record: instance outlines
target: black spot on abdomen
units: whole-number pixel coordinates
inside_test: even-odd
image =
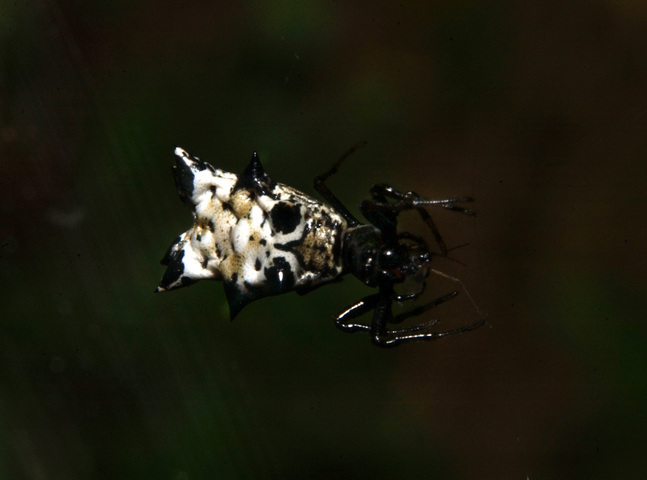
[[[294,231],[300,222],[301,218],[300,209],[298,205],[290,205],[285,203],[279,202],[272,209],[270,213],[270,217],[275,231],[284,234],[288,234]]]
[[[276,257],[273,262],[273,266],[264,268],[264,274],[271,287],[279,292],[283,292],[292,289],[295,283],[295,278],[290,266],[284,257]]]

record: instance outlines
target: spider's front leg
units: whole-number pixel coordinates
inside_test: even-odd
[[[425,198],[412,191],[406,192],[401,192],[388,184],[375,184],[370,191],[371,195],[374,200],[381,203],[384,203],[391,199],[395,202],[388,204],[400,211],[419,207],[430,206],[436,206],[471,216],[476,216],[475,212],[467,208],[456,205],[458,203],[470,203],[475,200],[471,197],[455,197],[447,199],[441,199],[435,200]]]
[[[456,197],[448,199],[434,200],[426,199],[413,191],[401,192],[386,184],[375,184],[370,191],[372,199],[363,201],[360,208],[365,217],[381,230],[394,235],[397,230],[397,216],[402,212],[408,210],[416,210],[421,218],[431,230],[443,256],[447,256],[448,249],[430,214],[426,211],[425,206],[436,206],[472,216],[476,215],[473,211],[456,205],[456,203],[466,203],[474,201],[471,197]]]

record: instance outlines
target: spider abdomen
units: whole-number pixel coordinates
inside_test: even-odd
[[[342,236],[347,224],[343,217],[330,207],[291,187],[275,182],[265,173],[255,153],[246,170],[240,176],[217,169],[177,147],[174,173],[179,196],[194,209],[194,225],[174,241],[163,261],[168,268],[157,290],[168,290],[188,285],[199,279],[223,280],[232,318],[247,304],[256,299],[293,290],[306,290],[335,279],[343,273],[341,254]]]

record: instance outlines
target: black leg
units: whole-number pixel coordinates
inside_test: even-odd
[[[393,291],[391,287],[381,289],[370,330],[371,338],[374,344],[384,347],[391,347],[406,342],[435,340],[447,336],[466,332],[484,325],[485,319],[482,315],[478,321],[466,326],[439,332],[430,330],[430,328],[437,324],[439,320],[434,320],[415,326],[402,329],[390,330],[386,327],[390,323],[398,323],[407,318],[418,315],[455,297],[459,292],[454,291],[435,300],[412,310],[393,317],[391,308]]]
[[[469,292],[464,286],[461,280],[434,269],[431,269],[432,272],[447,279],[458,283],[468,298],[473,307],[479,316],[479,320],[471,324],[454,329],[438,332],[428,330],[437,323],[437,319],[420,325],[400,330],[392,330],[388,332],[395,340],[388,345],[392,346],[398,343],[410,341],[433,340],[447,336],[467,332],[475,329],[485,324],[485,316],[476,304]],[[392,321],[392,323],[398,323],[413,316],[418,315],[447,301],[458,295],[458,291],[453,291],[446,295],[424,305],[398,315]]]
[[[379,300],[374,312],[370,330],[371,339],[376,346],[387,347],[394,346],[398,343],[390,336],[387,325],[393,319],[392,310],[392,300],[393,290],[392,286],[380,288]]]
[[[406,192],[401,192],[391,186],[384,184],[376,184],[371,188],[370,192],[374,200],[383,203],[388,198],[395,200],[396,202],[390,205],[409,205],[401,209],[412,209],[417,207],[432,206],[436,206],[454,211],[471,216],[475,216],[475,212],[469,209],[455,205],[458,203],[470,203],[475,200],[470,197],[455,197],[448,199],[444,199],[434,200],[425,198],[412,191]]]
[[[415,316],[420,315],[426,311],[431,309],[453,298],[458,295],[458,291],[454,291],[445,295],[423,305],[421,305],[410,310],[397,315],[393,318],[392,323],[400,323],[408,318]]]
[[[339,314],[336,318],[336,326],[342,331],[351,333],[359,331],[370,331],[370,325],[355,323],[351,323],[351,321],[360,316],[375,308],[379,300],[379,294],[375,294],[366,297]]]
[[[364,200],[360,205],[360,209],[366,218],[380,230],[389,240],[393,240],[397,229],[397,216],[402,212],[408,210],[416,210],[422,219],[431,230],[443,256],[447,256],[449,250],[429,213],[425,210],[425,206],[437,206],[468,215],[476,215],[473,211],[454,204],[474,201],[468,197],[458,197],[440,200],[429,200],[424,198],[412,191],[403,193],[386,184],[377,184],[372,187],[370,191],[373,200]]]
[[[362,141],[351,148],[334,163],[331,168],[322,174],[314,178],[314,187],[331,206],[337,210],[345,219],[348,223],[350,227],[358,226],[360,223],[350,212],[329,188],[325,184],[326,180],[337,172],[340,166],[344,160],[358,149],[366,145],[366,141]]]
[[[436,340],[447,336],[465,333],[480,327],[485,323],[485,319],[482,318],[472,324],[454,329],[439,332],[429,331],[420,333],[420,330],[428,328],[434,325],[436,321],[429,322],[415,327],[405,329],[388,331],[388,338],[373,341],[378,345],[390,347],[395,346],[400,343],[411,342]]]
[[[402,302],[414,300],[418,298],[426,288],[426,284],[423,280],[421,283],[420,289],[416,292],[403,295],[394,295],[393,300],[399,303],[404,303]]]
[[[417,207],[417,211],[422,219],[427,225],[433,233],[435,241],[441,250],[441,254],[446,257],[448,253],[447,247],[443,239],[432,218],[426,210],[422,207]]]
[[[399,314],[394,317],[392,312],[393,288],[389,286],[381,289],[380,293],[368,296],[348,308],[336,317],[336,326],[342,331],[352,333],[360,331],[364,331],[369,333],[374,344],[383,347],[390,347],[407,342],[433,340],[447,336],[466,332],[477,328],[484,324],[486,318],[480,318],[476,323],[454,329],[438,332],[429,330],[437,324],[439,320],[434,320],[403,329],[388,330],[388,323],[398,323],[410,317],[419,315],[455,297],[459,292],[454,291],[435,300],[412,310]],[[353,320],[374,309],[373,318],[370,325],[352,322]]]

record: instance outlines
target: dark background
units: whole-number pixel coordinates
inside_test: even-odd
[[[3,1],[0,5],[0,299],[0,477],[9,479],[130,478],[188,479],[233,478],[639,479],[647,476],[647,363],[645,311],[645,202],[647,195],[647,8],[643,1],[441,2],[184,2],[178,1]],[[351,277],[302,297],[290,294],[253,303],[231,324],[221,284],[206,282],[161,296],[152,293],[164,269],[158,263],[173,238],[191,224],[190,212],[178,200],[170,172],[175,144],[227,171],[241,172],[255,149],[273,178],[313,194],[311,180],[360,139],[369,144],[353,155],[330,185],[354,212],[372,184],[380,181],[433,198],[473,194],[479,215],[474,219],[446,212],[433,212],[448,245],[471,244],[451,253],[460,263],[438,260],[433,267],[461,278],[489,320],[484,329],[434,342],[378,350],[364,334],[347,335],[335,329],[332,315],[370,291]],[[471,322],[475,316],[462,297],[417,320],[441,319],[444,329]],[[429,277],[428,299],[455,287],[438,277]],[[425,233],[415,216],[403,218],[404,229]]]

